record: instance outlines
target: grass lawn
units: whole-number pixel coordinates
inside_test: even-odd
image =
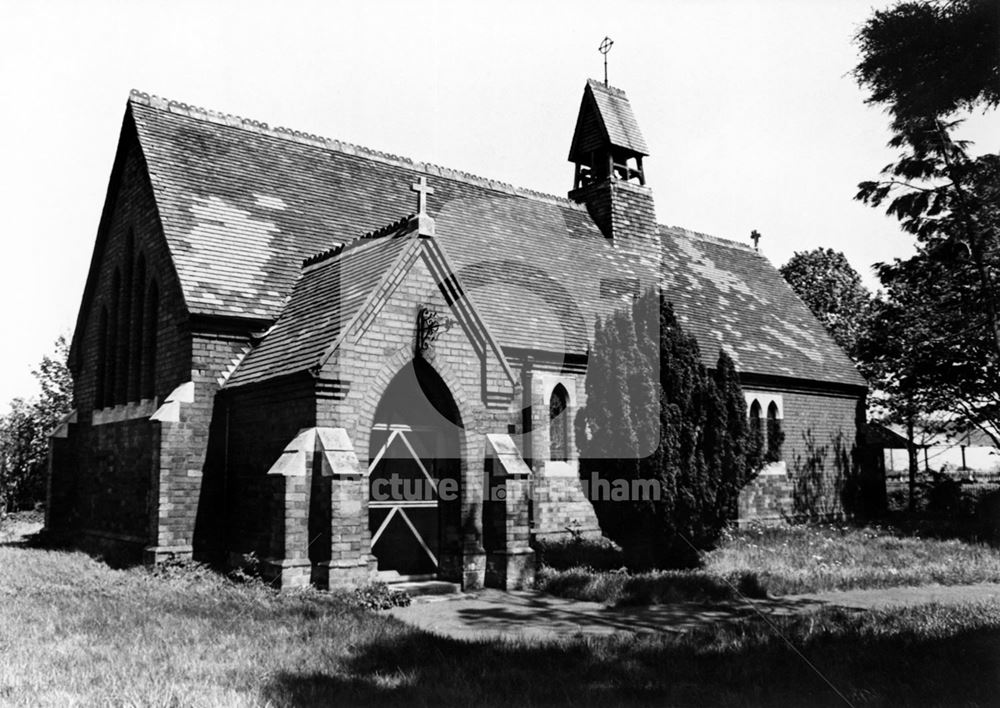
[[[646,604],[681,600],[708,601],[737,598],[740,594],[757,597],[838,590],[938,584],[950,585],[1000,581],[1000,549],[984,543],[905,535],[885,526],[802,525],[729,531],[716,549],[703,555],[701,569],[630,574],[612,571],[623,564],[620,554],[604,545],[586,541],[559,545],[541,556],[550,563],[539,572],[539,588],[559,596],[621,604]]]
[[[773,594],[784,594],[858,588],[872,588],[936,583],[949,585],[982,582],[1000,582],[1000,550],[987,544],[954,539],[944,539],[903,535],[890,528],[874,526],[804,525],[775,528],[754,528],[729,534],[718,548],[704,556],[705,571],[719,575],[753,573],[762,587]]]
[[[855,613],[833,610],[776,621],[777,629],[804,656],[799,656],[772,628],[756,620],[724,625],[689,633],[548,642],[461,642],[432,636],[352,604],[347,596],[311,592],[281,595],[255,584],[236,584],[198,567],[154,573],[141,568],[117,571],[81,553],[39,550],[8,543],[0,549],[0,704],[17,706],[114,705],[547,705],[552,704],[845,705],[845,699],[855,705],[990,705],[1000,693],[1000,604],[972,605],[955,608],[929,606],[891,612]]]

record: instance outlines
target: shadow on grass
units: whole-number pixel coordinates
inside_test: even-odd
[[[542,627],[550,634],[556,633],[565,638],[577,633],[594,634],[610,634],[614,632],[629,632],[648,633],[697,631],[714,623],[729,622],[745,619],[758,620],[762,614],[774,619],[823,609],[824,603],[814,600],[786,598],[748,601],[693,602],[589,608],[544,595],[510,594],[496,596],[492,599],[481,598],[478,604],[462,608],[456,616],[471,631],[518,633]]]
[[[60,533],[52,533],[48,529],[42,528],[32,533],[26,533],[17,538],[1,545],[29,549],[35,549],[51,551],[79,551],[104,564],[111,568],[120,570],[143,565],[141,550],[127,551],[113,545],[104,547],[83,542],[79,539]]]
[[[524,705],[579,704],[840,705],[989,705],[1000,692],[1000,622],[985,628],[959,630],[942,637],[916,630],[885,631],[871,613],[855,614],[832,609],[816,615],[778,620],[779,629],[797,645],[804,659],[760,622],[747,622],[674,636],[665,634],[534,644],[522,641],[464,642],[413,632],[383,638],[356,648],[334,672],[277,673],[265,686],[262,697],[278,706],[347,705]]]
[[[0,542],[0,548],[34,548],[41,547],[34,543],[31,537],[27,536],[21,536],[15,539],[6,539]]]
[[[677,571],[673,570],[653,571],[632,574],[624,572],[597,572],[587,568],[571,568],[561,571],[546,567],[539,570],[536,580],[536,588],[540,591],[561,597],[614,604],[621,606],[684,602],[720,602],[737,600],[743,597],[763,598],[768,595],[754,572],[744,572],[725,577],[702,570]]]
[[[0,531],[0,547],[7,548],[46,548],[54,550],[58,547],[50,541],[46,536],[43,529],[25,530],[15,527],[11,528],[9,525],[5,525]]]

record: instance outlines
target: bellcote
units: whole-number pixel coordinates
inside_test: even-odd
[[[659,239],[651,190],[646,186],[642,161],[649,151],[624,91],[590,79],[586,84],[568,160],[575,163],[575,182],[568,198],[586,206],[589,214],[604,236],[617,248],[632,252],[655,263],[660,258]]]
[[[611,178],[645,184],[642,160],[649,152],[625,92],[592,79],[586,83],[568,159],[576,165],[574,190]]]

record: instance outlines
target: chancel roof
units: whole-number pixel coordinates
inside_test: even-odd
[[[149,172],[161,221],[190,312],[278,322],[264,340],[282,337],[279,317],[288,306],[306,306],[308,287],[318,287],[321,268],[303,270],[303,261],[414,211],[417,197],[409,188],[422,175],[435,188],[427,207],[436,224],[436,238],[490,332],[502,347],[558,353],[586,354],[595,318],[628,303],[638,284],[661,279],[684,324],[698,337],[707,364],[714,365],[720,343],[730,349],[742,371],[858,385],[864,385],[853,366],[767,260],[746,246],[662,226],[663,270],[657,274],[608,242],[582,206],[573,201],[311,135],[304,134],[133,92],[129,105]],[[324,337],[332,336],[344,322],[334,317],[321,325]],[[374,275],[386,262],[362,263],[358,271]],[[369,282],[360,277],[353,292],[360,299]],[[319,339],[295,349],[311,357]],[[252,352],[261,367],[280,365]],[[345,301],[344,318],[355,300]],[[380,260],[392,248],[378,248]]]
[[[692,232],[682,228],[660,226],[663,257],[662,284],[667,297],[673,304],[683,328],[696,336],[707,365],[712,366],[721,346],[733,357],[739,371],[864,386],[864,381],[850,360],[766,258],[749,246]]]

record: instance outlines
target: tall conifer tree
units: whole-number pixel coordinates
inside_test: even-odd
[[[581,473],[588,482],[593,474],[611,484],[618,480],[653,480],[660,494],[657,500],[631,499],[627,502],[592,498],[603,532],[622,546],[630,567],[690,565],[697,562],[697,550],[712,546],[725,523],[735,516],[737,493],[759,470],[761,444],[751,436],[744,398],[732,360],[722,352],[714,376],[705,371],[696,339],[684,333],[669,303],[653,290],[638,298],[632,306],[597,324],[586,381],[587,405],[577,417],[577,438],[581,456]]]

